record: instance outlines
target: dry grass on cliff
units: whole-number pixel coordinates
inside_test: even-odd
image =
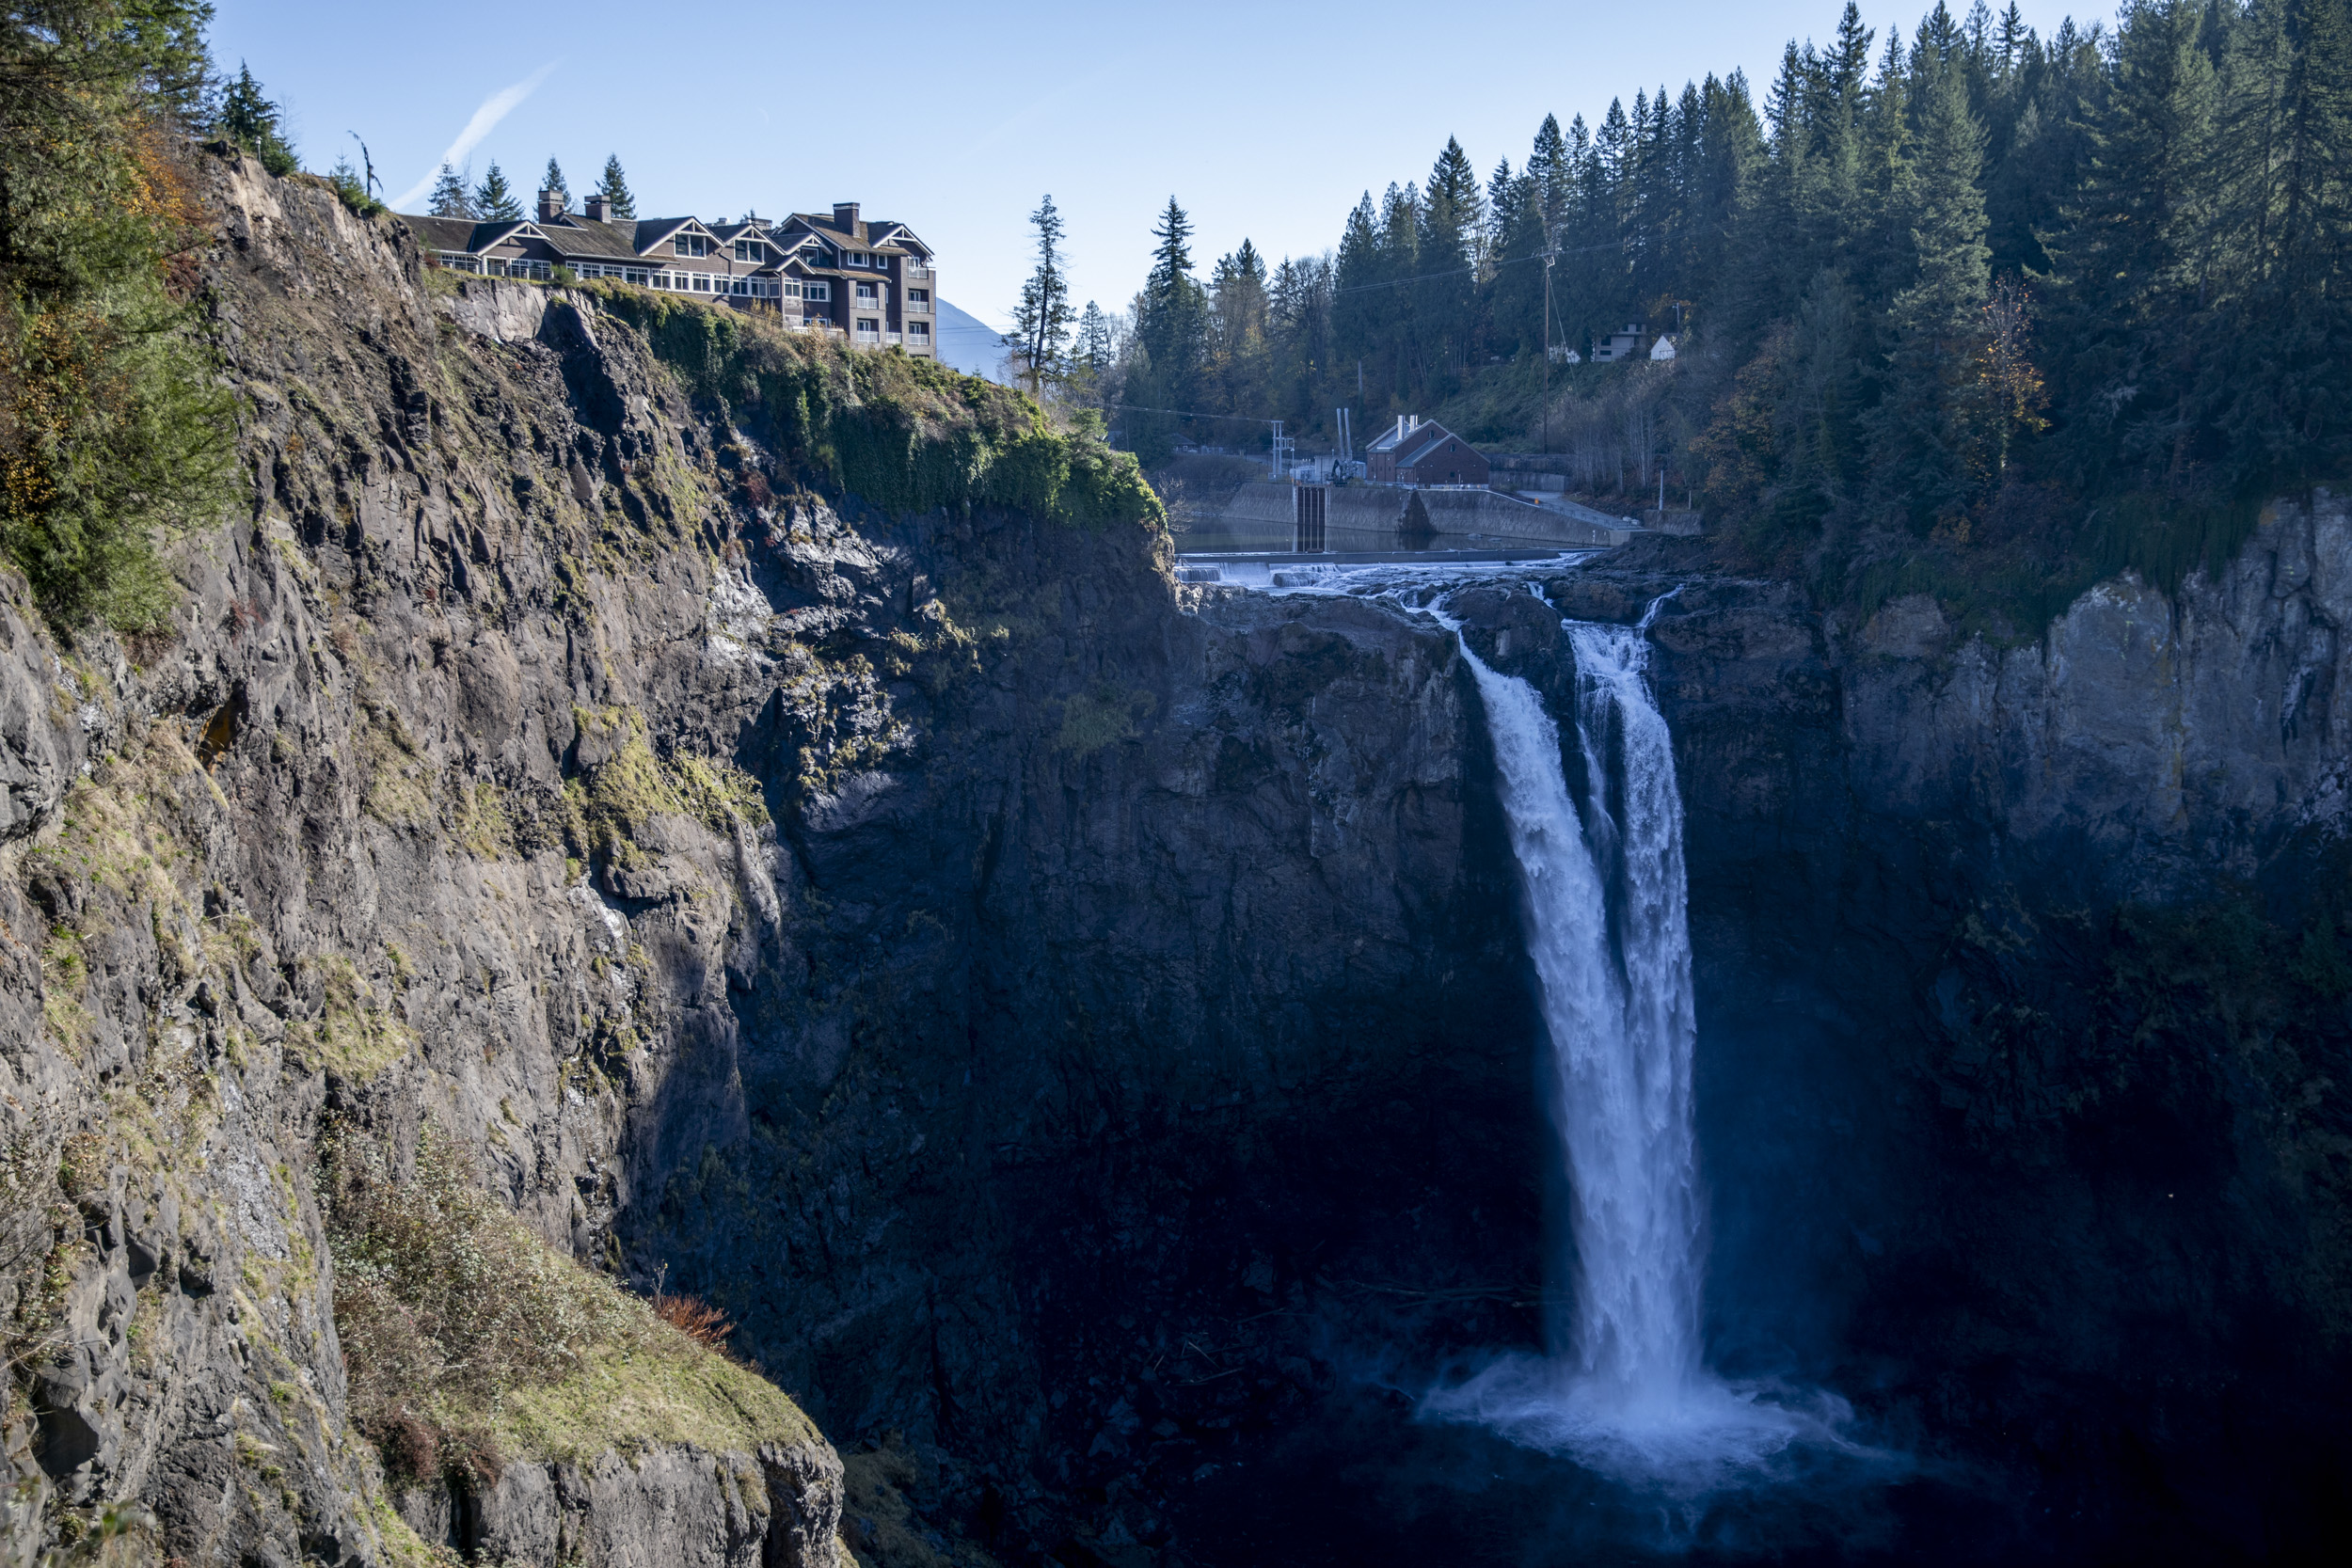
[[[712,1347],[715,1313],[684,1326],[547,1244],[470,1181],[444,1138],[428,1134],[410,1178],[396,1176],[374,1149],[340,1143],[326,1161],[336,1277],[336,1323],[349,1371],[353,1418],[398,1475],[421,1480],[450,1473],[490,1479],[511,1458],[588,1458],[606,1449],[689,1440],[707,1448],[750,1449],[762,1441],[807,1441],[815,1430],[785,1394]]]

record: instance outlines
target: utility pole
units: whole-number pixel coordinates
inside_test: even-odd
[[[1555,257],[1550,253],[1556,248],[1548,231],[1547,251],[1544,260],[1544,365],[1542,374],[1542,452],[1549,454],[1549,372],[1551,360],[1552,272]]]

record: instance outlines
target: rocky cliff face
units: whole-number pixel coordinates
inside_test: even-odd
[[[175,556],[186,597],[168,637],[57,645],[17,596],[0,613],[0,1086],[6,1089],[8,1454],[41,1507],[10,1514],[28,1541],[126,1497],[151,1509],[168,1556],[269,1562],[473,1551],[523,1560],[826,1563],[846,1544],[869,1560],[1151,1560],[1184,1487],[1311,1413],[1379,1346],[1421,1359],[1534,1332],[1547,1139],[1531,1087],[1538,1045],[1477,697],[1450,634],[1403,604],[1178,589],[1156,524],[1075,522],[981,500],[887,513],[771,440],[776,412],[707,369],[716,329],[650,325],[620,296],[427,277],[396,228],[356,218],[319,187],[222,163],[212,325],[243,404],[244,507]],[[2148,1452],[2165,1497],[2240,1407],[2283,1388],[2244,1353],[2265,1336],[2324,1401],[2344,1294],[2340,917],[2349,526],[2327,497],[2278,509],[2230,571],[2174,595],[2108,583],[2028,646],[1963,641],[1922,602],[1850,627],[1766,585],[1623,559],[1547,584],[1566,613],[1628,620],[1666,589],[1656,663],[1688,800],[1722,1357],[1820,1378],[1971,1452],[2030,1444],[2047,1497],[2085,1450]],[[801,1408],[687,1347],[673,1382],[613,1400],[608,1356],[449,1463],[367,1405],[338,1332],[337,1149],[366,1149],[397,1180],[440,1147],[553,1253],[722,1308],[743,1354]],[[882,356],[839,354],[813,372],[866,444],[928,475],[982,465],[959,383],[912,385]],[[1461,599],[1482,650],[1565,698],[1574,674],[1553,611],[1494,587]]]
[[[15,1355],[8,1449],[59,1529],[108,1498],[151,1507],[167,1553],[190,1559],[399,1556],[423,1539],[518,1559],[618,1560],[660,1538],[703,1560],[829,1561],[841,1471],[813,1432],[728,1451],[617,1429],[607,1452],[507,1450],[478,1473],[388,1481],[346,1390],[321,1150],[361,1144],[405,1171],[430,1129],[550,1245],[631,1280],[695,1291],[738,1319],[734,1342],[844,1439],[890,1429],[946,1460],[969,1523],[1011,1549],[1057,1524],[1043,1487],[1184,1459],[1199,1432],[1276,1412],[1316,1374],[1271,1350],[1310,1281],[1461,1266],[1460,1213],[1522,1254],[1524,1158],[1465,1173],[1450,1147],[1531,1137],[1516,940],[1466,679],[1448,639],[1375,609],[1180,604],[1157,528],[1090,529],[979,506],[896,518],[865,510],[762,447],[755,414],[691,400],[635,331],[586,294],[425,279],[400,231],[234,160],[218,166],[213,327],[244,405],[245,513],[178,549],[185,602],[168,637],[54,645],[20,601],[6,612],[6,983]]]

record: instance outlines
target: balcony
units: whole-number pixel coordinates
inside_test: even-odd
[[[903,303],[902,309],[905,313],[915,314],[931,314],[932,307],[929,301],[911,299]]]
[[[886,346],[901,345],[902,336],[900,332],[894,330],[882,332],[882,343]]]
[[[902,277],[911,281],[926,281],[933,275],[929,267],[910,261],[903,267]]]

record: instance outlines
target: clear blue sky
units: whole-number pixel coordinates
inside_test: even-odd
[[[944,296],[991,322],[1003,320],[1030,262],[1026,215],[1049,191],[1064,214],[1077,298],[1121,306],[1144,277],[1154,216],[1173,193],[1196,219],[1200,270],[1247,235],[1273,258],[1330,247],[1359,193],[1422,177],[1449,134],[1457,136],[1484,175],[1503,155],[1518,165],[1544,113],[1597,120],[1612,97],[1744,68],[1760,99],[1787,39],[1828,39],[1843,0],[1652,0],[1648,3],[1259,4],[987,6],[918,0],[861,9],[798,4],[508,4],[420,0],[397,6],[219,0],[214,51],[229,71],[243,58],[278,100],[308,166],[324,169],[361,134],[391,198],[420,187],[469,124],[513,100],[469,154],[477,178],[494,158],[525,194],[555,154],[577,194],[590,188],[609,151],[620,154],[643,214],[739,217],[860,200],[867,214],[906,221],[940,253]],[[1910,37],[1926,5],[1864,4],[1881,48],[1890,21]],[[2023,0],[2024,14],[2046,37],[2070,8],[2055,0]],[[2093,0],[2077,22],[2108,13]]]

